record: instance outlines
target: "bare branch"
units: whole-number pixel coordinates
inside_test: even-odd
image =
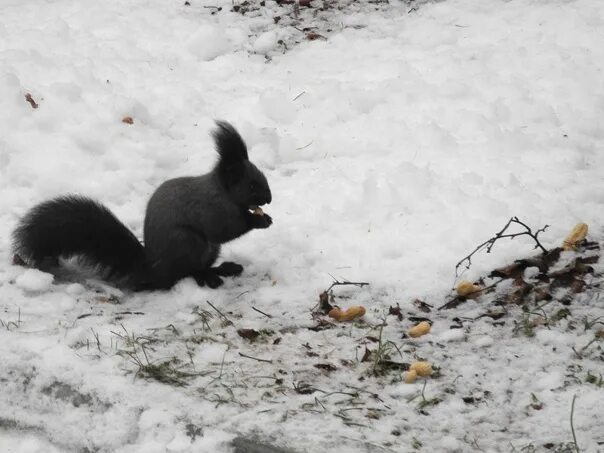
[[[456,276],[459,276],[459,268],[463,266],[465,269],[469,269],[472,264],[471,258],[478,252],[485,249],[486,253],[490,253],[495,244],[498,240],[508,238],[513,239],[520,236],[530,236],[535,242],[535,249],[539,248],[545,255],[549,251],[543,247],[538,238],[539,234],[545,231],[550,225],[546,225],[533,233],[531,228],[514,216],[506,224],[503,228],[492,237],[479,245],[468,255],[458,262],[455,268],[456,272]],[[525,231],[514,233],[504,234],[512,224],[519,225],[525,229]]]
[[[330,275],[334,281],[333,282],[330,287],[326,290],[326,292],[330,292],[335,286],[356,286],[361,288],[365,286],[368,286],[370,284],[367,282],[351,282],[346,280],[342,281],[337,280],[334,276],[330,274]]]

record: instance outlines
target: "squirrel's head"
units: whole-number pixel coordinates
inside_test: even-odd
[[[218,127],[213,133],[217,151],[220,157],[215,169],[230,198],[239,206],[245,210],[268,204],[272,201],[272,195],[266,177],[254,164],[249,161],[246,144],[232,125],[224,121],[215,121]]]

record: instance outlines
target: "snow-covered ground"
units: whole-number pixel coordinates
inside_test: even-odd
[[[437,307],[446,301],[455,282],[455,264],[515,215],[535,228],[551,225],[540,237],[546,247],[555,247],[577,221],[589,223],[591,239],[604,241],[604,3],[600,0],[451,0],[412,7],[404,3],[387,6],[361,2],[319,13],[302,8],[297,29],[292,27],[292,5],[279,6],[269,0],[249,15],[234,12],[225,0],[131,1],[0,0],[0,451],[13,452],[228,452],[234,435],[251,436],[301,452],[512,451],[549,451],[573,441],[569,422],[571,402],[575,394],[574,429],[582,452],[604,451],[604,387],[586,376],[604,374],[602,342],[595,342],[581,355],[574,353],[593,339],[604,304],[593,290],[576,297],[568,308],[572,316],[549,326],[536,326],[532,337],[513,327],[523,315],[516,306],[498,323],[487,317],[467,323],[491,308],[488,297],[448,310],[423,314],[413,302],[417,297]],[[251,158],[267,174],[275,200],[266,210],[275,221],[269,230],[255,231],[225,247],[223,256],[246,265],[243,276],[214,291],[184,280],[169,292],[123,294],[96,281],[81,284],[52,283],[49,276],[11,265],[10,233],[20,215],[35,203],[58,194],[77,192],[100,199],[141,236],[145,204],[153,190],[168,177],[205,173],[216,161],[209,132],[216,117],[234,122],[248,143]],[[373,362],[361,362],[366,347],[372,350],[388,308],[399,303],[404,320],[389,315],[381,333],[394,361],[409,362],[422,357],[441,369],[438,376],[411,384],[401,383],[401,371],[371,376]],[[311,310],[333,278],[370,282],[369,287],[335,287],[336,302],[343,306],[362,303],[367,309],[366,322],[313,332]],[[490,255],[478,254],[464,278],[474,280],[494,268],[535,252],[527,238],[497,244]],[[414,323],[408,316],[429,316],[433,332],[416,340],[401,337]],[[137,361],[154,365],[173,381],[162,382],[137,374]],[[236,334],[243,327],[265,332],[253,343]],[[310,24],[326,39],[305,40],[303,29]],[[544,308],[550,315],[562,308],[556,301]],[[39,107],[34,110],[24,97],[28,92]],[[228,325],[207,300],[235,325]]]

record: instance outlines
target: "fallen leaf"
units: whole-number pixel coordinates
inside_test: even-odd
[[[419,310],[425,313],[429,313],[433,307],[433,306],[419,299],[414,299],[413,303]]]
[[[253,341],[260,335],[260,333],[254,329],[242,328],[243,329],[238,329],[237,332],[239,336],[248,340]]]
[[[481,315],[476,319],[478,319],[484,317],[488,317],[494,320],[497,320],[501,318],[506,315],[506,312],[504,311],[500,311],[496,312],[492,311],[488,311],[488,312]]]
[[[326,320],[327,319],[318,319],[317,324],[317,325],[309,327],[308,328],[308,329],[316,332],[328,329],[335,327],[335,324]]]
[[[371,352],[366,346],[365,351],[361,360],[361,362],[366,362],[370,360],[371,354]]]
[[[35,101],[30,93],[27,93],[25,96],[26,101],[30,104],[33,109],[37,109],[39,106]]]
[[[390,306],[389,309],[389,315],[397,316],[400,322],[401,321],[403,320],[403,317],[399,304],[397,303],[396,307]]]
[[[326,314],[334,308],[329,302],[329,294],[327,291],[323,291],[319,296],[319,306],[322,311]]]
[[[368,410],[366,414],[366,416],[367,418],[377,420],[381,418],[380,414],[377,412],[373,410]]]
[[[489,277],[494,278],[516,278],[522,275],[523,271],[527,268],[528,264],[527,260],[517,260],[514,264],[493,270],[489,275]]]
[[[539,302],[540,301],[545,301],[552,300],[553,297],[551,293],[548,288],[543,286],[538,286],[540,287],[535,288],[534,292],[535,296],[535,301]]]
[[[335,365],[334,365],[327,363],[318,363],[320,364],[315,364],[314,367],[328,372],[332,372],[338,369],[337,368]]]
[[[310,32],[306,34],[306,39],[312,41],[320,39],[326,40],[327,39],[323,36],[317,33],[313,32]]]

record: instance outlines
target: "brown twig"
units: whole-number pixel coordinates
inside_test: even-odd
[[[272,315],[266,313],[260,310],[255,307],[252,306],[251,308],[255,311],[269,318],[272,318]]]
[[[326,291],[326,292],[330,292],[331,291],[333,287],[338,286],[348,286],[346,285],[356,286],[361,288],[365,286],[368,286],[370,284],[367,282],[351,282],[346,280],[342,281],[337,280],[333,275],[329,274],[332,278],[334,281]]]
[[[546,230],[550,225],[546,225],[533,233],[532,229],[522,222],[514,215],[506,224],[502,229],[491,238],[477,246],[472,252],[457,263],[455,268],[456,272],[456,276],[459,276],[459,268],[465,265],[465,269],[469,269],[472,263],[471,259],[475,254],[481,250],[486,249],[486,253],[490,253],[497,240],[508,238],[513,239],[520,236],[527,235],[531,237],[536,242],[535,249],[539,248],[544,254],[549,253],[538,240],[538,235]],[[526,231],[524,231],[517,233],[504,234],[513,223],[524,227]]]
[[[247,355],[240,352],[238,354],[242,357],[243,357],[255,360],[260,362],[271,363],[271,364],[273,363],[272,360],[266,359],[257,358],[252,356]]]

